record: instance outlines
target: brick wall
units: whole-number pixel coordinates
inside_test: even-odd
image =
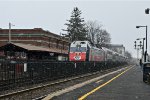
[[[22,43],[26,44],[30,44],[38,46],[40,46],[48,48],[54,48],[68,50],[69,41],[66,39],[56,34],[52,33],[48,31],[46,31],[40,28],[36,28],[34,29],[12,29],[11,32],[11,42]],[[7,29],[0,29],[0,46],[1,46],[7,43],[8,41],[8,34],[9,30]]]

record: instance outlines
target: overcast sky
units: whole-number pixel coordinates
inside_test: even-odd
[[[44,30],[48,30],[54,33],[59,34],[64,31],[60,30],[67,28],[64,24],[68,21],[65,21],[70,18],[71,14],[72,11],[74,7],[78,7],[82,12],[82,13],[81,17],[85,19],[85,21],[90,21],[88,20],[97,21],[103,25],[102,29],[105,29],[110,33],[113,45],[114,44],[123,44],[128,51],[129,51],[135,58],[137,54],[135,49],[134,51],[134,42],[137,38],[141,37],[145,37],[145,28],[135,29],[136,25],[148,25],[148,39],[149,41],[150,39],[150,15],[146,15],[145,13],[145,9],[150,7],[150,1],[146,0],[92,0],[0,0],[0,28],[8,28],[8,23],[10,22],[16,26],[11,27],[15,29],[20,28],[43,28]],[[148,40],[148,52],[150,53],[150,43]]]

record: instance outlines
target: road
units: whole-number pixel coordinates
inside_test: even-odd
[[[99,76],[99,78],[92,79],[86,82],[78,84],[75,86],[69,87],[63,90],[61,90],[51,94],[44,99],[45,100],[52,98],[51,100],[150,100],[150,85],[143,83],[142,78],[142,71],[140,67],[138,66],[130,66],[124,69],[114,72],[107,74],[109,75]]]

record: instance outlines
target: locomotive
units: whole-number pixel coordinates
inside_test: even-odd
[[[89,41],[73,41],[70,46],[69,59],[69,61],[122,61],[126,60],[126,57],[120,54],[109,49],[104,47],[98,48],[94,46],[91,45]]]

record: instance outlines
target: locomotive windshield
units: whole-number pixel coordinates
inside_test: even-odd
[[[86,47],[81,47],[77,46],[79,47],[70,47],[70,52],[86,52]]]

